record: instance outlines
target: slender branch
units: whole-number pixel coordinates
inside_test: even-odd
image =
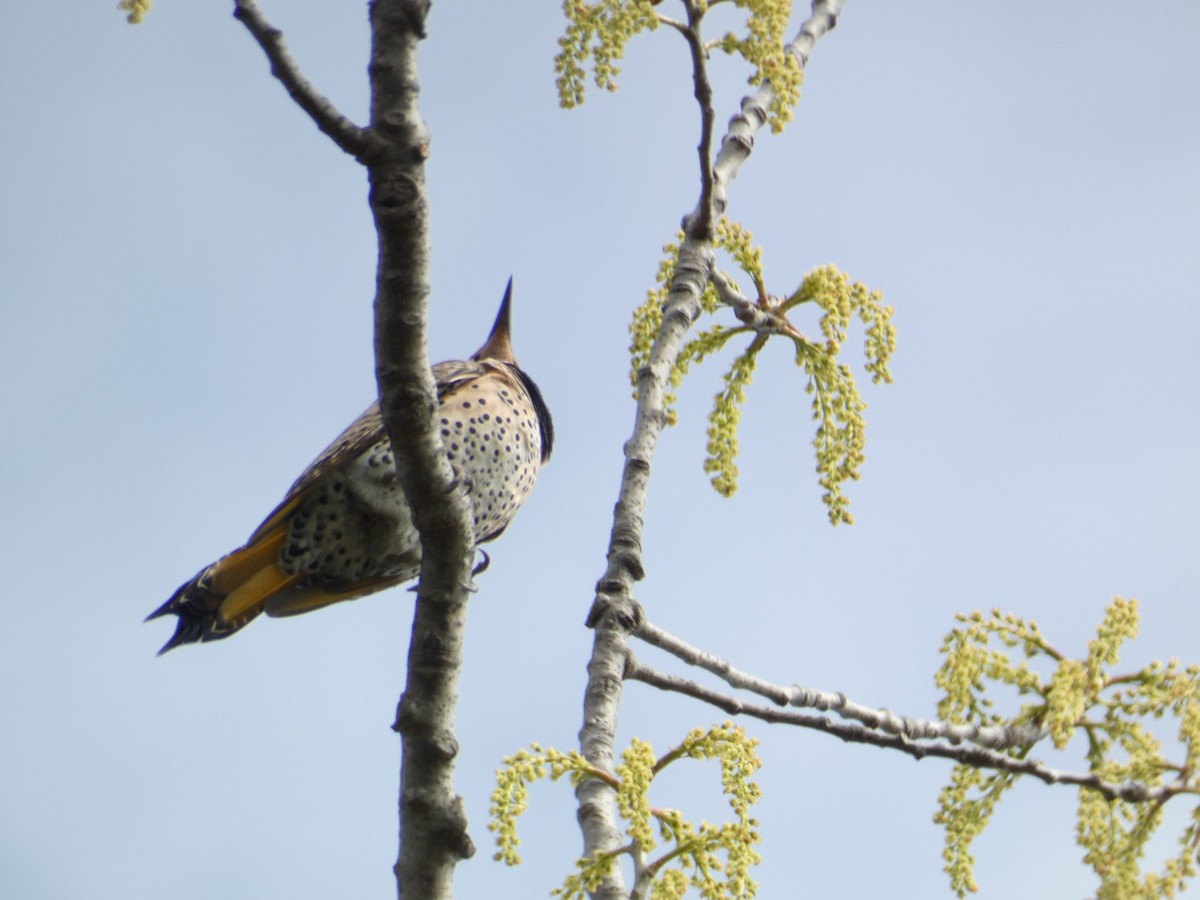
[[[595,629],[584,706],[584,725],[580,732],[581,752],[591,765],[612,771],[615,752],[615,738],[629,634],[639,626],[642,613],[631,592],[632,583],[644,576],[641,558],[641,538],[651,460],[666,422],[664,397],[670,373],[687,331],[701,310],[699,299],[713,265],[712,250],[706,243],[685,237],[662,324],[646,364],[638,374],[638,402],[633,435],[625,446],[626,461],[610,539],[606,572],[598,584],[596,597],[586,623]],[[614,790],[590,778],[577,785],[578,815],[584,834],[585,857],[609,850],[621,843],[614,810]],[[620,870],[614,869],[594,896],[599,900],[614,900],[625,895]]]
[[[734,667],[727,661],[698,648],[644,620],[634,636],[673,655],[689,664],[703,669],[719,677],[735,689],[746,690],[764,697],[779,705],[833,712],[844,719],[861,723],[869,728],[909,740],[943,739],[953,744],[967,742],[997,750],[1013,747],[1029,747],[1043,739],[1048,733],[1045,729],[1033,726],[1000,726],[958,725],[948,722],[897,716],[889,710],[869,708],[849,700],[844,694],[824,692],[796,685],[786,687],[766,681]]]
[[[777,306],[759,304],[742,294],[720,270],[713,269],[711,280],[718,293],[721,302],[731,307],[735,315],[743,324],[761,335],[779,334],[809,343],[808,338],[791,324],[785,313],[780,312]],[[768,298],[767,303],[775,302]]]
[[[649,900],[653,884],[653,870],[647,865],[646,853],[639,842],[635,841],[631,843],[630,852],[633,863],[634,888],[630,894],[630,900]]]
[[[639,627],[643,613],[632,595],[632,584],[644,577],[641,540],[651,462],[666,421],[664,399],[670,375],[687,332],[701,311],[700,298],[713,270],[712,220],[725,206],[724,186],[741,161],[725,163],[726,174],[711,166],[712,96],[707,81],[703,43],[692,41],[696,97],[702,108],[702,135],[700,145],[702,191],[696,208],[685,220],[685,234],[660,327],[645,366],[638,372],[638,397],[633,433],[624,449],[626,457],[611,532],[605,573],[600,579],[586,623],[594,629],[594,643],[589,665],[580,742],[582,753],[591,765],[609,771],[613,769],[617,723],[628,652],[628,635]],[[584,839],[584,856],[608,852],[620,846],[613,789],[596,779],[585,779],[576,789],[578,816]],[[830,29],[842,0],[816,0],[813,16],[801,29],[805,60],[814,40]],[[598,900],[614,900],[626,896],[620,871],[616,870],[593,895]],[[753,123],[744,118],[739,140],[752,142],[753,132],[766,121],[765,113]],[[688,4],[690,23],[694,4]],[[722,148],[733,139],[727,135]],[[751,100],[743,100],[743,111]]]
[[[726,187],[734,180],[741,166],[752,152],[756,132],[766,124],[769,106],[775,95],[769,84],[765,82],[754,94],[743,99],[741,103],[741,112],[733,118],[719,150],[714,168],[714,213],[719,216],[727,207]],[[834,28],[845,0],[814,0],[810,17],[805,21],[795,39],[785,49],[798,60],[801,69],[805,68],[815,41]]]
[[[706,10],[702,5],[691,0],[685,0],[688,17],[688,26],[683,32],[691,53],[693,69],[694,95],[701,114],[701,138],[697,147],[701,184],[701,192],[695,211],[684,223],[684,229],[688,236],[705,241],[711,241],[714,215],[714,178],[712,154],[713,133],[715,125],[715,111],[713,107],[713,92],[707,69],[708,53],[701,34],[701,23]]]
[[[677,20],[659,13],[657,16],[659,23],[673,28],[686,38],[687,34],[688,26]]]
[[[372,45],[369,72],[372,87],[371,130],[386,149],[369,162],[370,203],[380,244],[375,307],[376,367],[382,413],[390,436],[398,475],[422,541],[422,561],[408,655],[407,680],[393,727],[401,734],[400,847],[395,869],[399,895],[424,900],[449,900],[455,864],[473,854],[462,799],[454,794],[453,773],[458,746],[454,728],[472,558],[473,533],[469,500],[454,479],[437,431],[437,393],[427,356],[426,331],[430,252],[424,161],[428,155],[428,134],[419,112],[417,54],[429,5],[421,0],[371,0]]]
[[[987,768],[1031,776],[1049,784],[1065,784],[1093,789],[1109,799],[1133,802],[1162,801],[1182,793],[1200,793],[1200,783],[1184,780],[1156,786],[1134,781],[1116,783],[1103,780],[1098,775],[1062,771],[1050,768],[1035,760],[1017,758],[974,744],[958,744],[914,742],[902,734],[889,734],[856,724],[836,722],[828,718],[747,703],[737,698],[717,692],[691,681],[661,672],[630,658],[626,666],[626,678],[664,690],[682,694],[716,707],[731,715],[749,715],[770,723],[791,725],[815,730],[832,735],[850,743],[858,743],[898,751],[919,760],[929,757],[948,759],[977,768]]]
[[[329,99],[317,92],[302,73],[287,49],[281,31],[270,24],[262,13],[255,0],[235,0],[234,17],[243,23],[262,48],[270,63],[272,74],[281,82],[292,98],[309,116],[320,130],[329,137],[345,152],[365,163],[382,153],[383,144],[373,133],[356,125],[339,111]]]

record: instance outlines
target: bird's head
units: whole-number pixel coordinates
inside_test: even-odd
[[[512,294],[512,278],[510,277],[497,317],[487,341],[471,358],[477,362],[503,363],[528,396],[536,414],[542,440],[542,463],[548,461],[553,447],[554,437],[553,423],[547,406],[536,383],[519,367],[513,354],[510,336],[510,310]]]

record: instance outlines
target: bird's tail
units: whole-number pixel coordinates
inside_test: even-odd
[[[289,574],[280,566],[280,551],[288,529],[283,526],[254,537],[251,542],[207,567],[178,589],[169,600],[147,617],[147,621],[170,614],[178,616],[175,633],[159,652],[159,656],[182,644],[213,641],[227,637],[243,627],[260,614],[270,599],[293,590],[303,578],[303,573]]]
[[[304,570],[289,575],[281,565],[281,550],[289,530],[284,516],[274,516],[257,531],[246,545],[205,568],[176,591],[169,600],[147,617],[146,622],[172,613],[178,617],[175,634],[159,651],[159,656],[183,644],[214,641],[225,638],[238,631],[263,612],[272,617],[294,616],[390,587],[414,577],[416,570],[342,583],[316,583],[312,575]]]

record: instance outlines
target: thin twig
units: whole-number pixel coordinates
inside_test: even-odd
[[[698,240],[711,241],[714,216],[714,180],[712,146],[715,123],[715,111],[713,107],[713,92],[707,69],[708,53],[701,32],[701,24],[707,8],[692,0],[685,0],[688,17],[688,26],[682,32],[688,44],[692,59],[694,94],[701,116],[701,137],[697,147],[701,185],[701,191],[695,211],[684,223],[684,229],[688,236]]]
[[[385,145],[371,132],[356,125],[339,111],[331,101],[317,91],[302,73],[287,49],[281,31],[270,24],[257,6],[256,0],[235,0],[234,17],[243,23],[262,48],[270,63],[272,74],[281,82],[292,98],[309,116],[320,130],[334,141],[344,151],[364,163],[382,154]]]
[[[778,301],[767,298],[767,305],[761,305],[742,294],[720,270],[714,268],[711,279],[721,301],[732,308],[736,317],[746,326],[761,335],[776,334],[807,342],[808,340],[788,319],[785,313],[778,311]]]
[[[871,729],[909,740],[945,740],[953,744],[968,742],[995,750],[1031,746],[1046,737],[1046,730],[1035,726],[1000,726],[958,725],[942,721],[897,716],[889,710],[870,708],[851,701],[842,693],[824,692],[796,685],[788,687],[772,683],[738,669],[725,660],[700,649],[644,620],[634,636],[673,655],[682,660],[718,676],[732,687],[758,694],[781,706],[833,712],[844,719],[859,722]]]
[[[767,81],[756,92],[742,100],[740,113],[731,119],[728,131],[721,144],[714,167],[715,180],[713,202],[715,213],[719,216],[727,206],[726,190],[752,151],[756,132],[766,124],[770,105],[775,95]],[[810,17],[804,22],[795,39],[784,48],[796,58],[802,70],[806,67],[813,46],[820,37],[833,29],[845,0],[814,0]]]
[[[747,703],[737,698],[717,692],[691,681],[664,673],[640,663],[630,655],[626,665],[626,679],[638,681],[660,689],[692,697],[732,715],[748,715],[770,723],[793,725],[826,733],[850,743],[857,743],[898,751],[919,760],[927,757],[942,758],[977,768],[987,768],[1034,777],[1048,784],[1068,784],[1096,790],[1108,799],[1132,802],[1163,801],[1180,793],[1200,793],[1200,785],[1190,781],[1176,781],[1169,784],[1154,786],[1138,782],[1109,783],[1096,775],[1055,770],[1035,760],[1017,758],[974,744],[927,743],[923,741],[913,741],[901,734],[888,734],[859,725],[833,721],[827,717],[810,715]]]

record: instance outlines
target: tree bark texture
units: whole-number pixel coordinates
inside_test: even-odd
[[[370,5],[372,44],[369,72],[372,90],[370,131],[387,149],[369,162],[370,202],[379,240],[375,325],[377,374],[383,416],[391,436],[397,471],[421,535],[422,565],[408,655],[407,680],[393,727],[401,734],[400,847],[395,869],[399,896],[421,900],[449,900],[455,864],[474,854],[461,798],[454,794],[453,770],[458,748],[454,727],[473,551],[473,532],[469,501],[456,483],[437,431],[438,399],[426,349],[426,311],[429,294],[429,228],[424,163],[429,154],[429,138],[419,112],[417,54],[429,6],[421,0],[374,0]]]

